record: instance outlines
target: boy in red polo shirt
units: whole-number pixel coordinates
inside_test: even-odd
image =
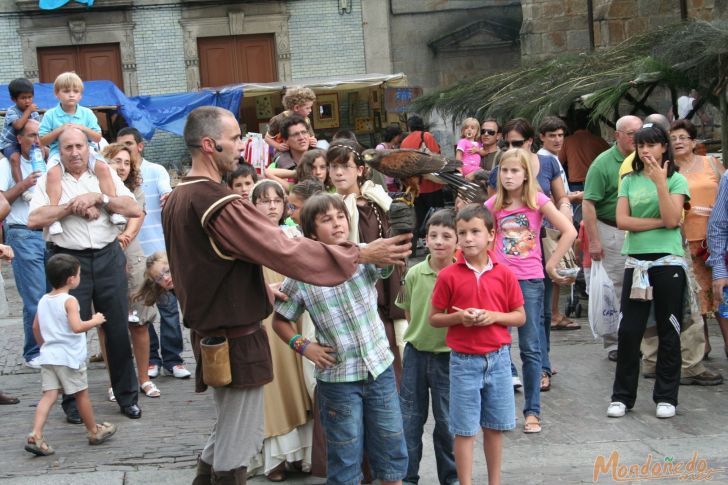
[[[489,211],[482,205],[470,204],[459,212],[456,219],[458,245],[462,252],[456,263],[440,271],[433,293],[430,316],[431,324],[436,327],[448,327],[446,343],[452,349],[450,364],[450,432],[455,435],[454,450],[458,478],[461,485],[472,485],[473,444],[479,428],[483,429],[485,455],[490,485],[499,485],[502,456],[502,432],[515,428],[515,401],[511,377],[509,349],[511,341],[509,326],[522,326],[526,320],[523,297],[517,279],[508,268],[496,262],[489,254],[487,250],[494,238],[493,220]]]

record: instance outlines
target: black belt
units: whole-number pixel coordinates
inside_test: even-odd
[[[11,229],[22,229],[34,231],[42,231],[42,228],[36,229],[32,229],[27,226],[28,225],[16,224],[8,224],[8,228]]]
[[[56,253],[64,253],[79,256],[88,256],[98,254],[109,250],[114,248],[118,246],[118,241],[113,241],[103,248],[95,249],[86,249],[78,250],[65,248],[60,246],[53,243],[48,243],[48,248],[51,252]]]
[[[598,221],[615,228],[619,228],[618,227],[616,223],[617,222],[605,220],[601,219],[597,219]]]

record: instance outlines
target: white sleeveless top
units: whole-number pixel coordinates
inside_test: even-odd
[[[70,327],[65,307],[66,301],[72,296],[67,293],[62,293],[55,295],[44,295],[38,303],[37,313],[39,321],[40,331],[44,341],[40,349],[40,365],[62,365],[76,370],[85,366],[87,356],[86,333],[74,333]]]

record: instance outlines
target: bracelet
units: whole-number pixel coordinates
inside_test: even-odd
[[[309,339],[299,336],[293,343],[293,349],[298,353],[302,355],[303,355],[304,352],[307,346],[311,343]]]
[[[303,337],[299,334],[296,334],[289,340],[288,345],[290,348],[295,350],[294,345],[296,340]]]
[[[571,208],[572,206],[573,205],[569,202],[563,202],[559,205],[560,209],[562,207],[567,207]]]

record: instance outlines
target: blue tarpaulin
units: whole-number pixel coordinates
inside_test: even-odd
[[[206,89],[197,92],[169,94],[165,95],[128,97],[110,81],[85,81],[81,105],[88,107],[117,106],[128,125],[138,129],[146,139],[151,139],[156,129],[167,131],[181,136],[187,115],[193,109],[200,106],[218,106],[229,110],[237,116],[243,94],[242,86],[215,91]],[[48,109],[57,105],[58,101],[54,96],[53,83],[35,83],[34,103],[41,109]],[[0,109],[7,109],[14,104],[10,98],[7,85],[0,85]]]
[[[51,10],[59,8],[67,4],[72,0],[40,0],[39,5],[41,9]],[[94,4],[94,0],[73,0],[77,3],[87,5],[90,7]]]

